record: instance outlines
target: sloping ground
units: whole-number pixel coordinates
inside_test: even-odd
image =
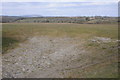
[[[14,77],[15,78],[69,78],[78,78],[97,77],[117,77],[117,53],[115,54],[110,54],[108,55],[101,51],[101,53],[94,52],[91,50],[85,48],[84,45],[85,40],[84,40],[77,38],[62,37],[56,38],[44,36],[38,37],[40,36],[35,36],[37,37],[32,37],[28,39],[29,40],[25,42],[18,45],[20,46],[12,50],[6,54],[3,54],[3,77],[6,78]]]

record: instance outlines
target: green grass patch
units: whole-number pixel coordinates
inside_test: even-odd
[[[2,53],[4,53],[9,49],[11,49],[15,47],[16,43],[20,42],[19,41],[9,37],[2,37]]]

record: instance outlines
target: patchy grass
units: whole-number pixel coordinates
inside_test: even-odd
[[[118,31],[117,27],[118,28],[117,24],[65,24],[49,23],[4,23],[3,25],[2,34],[3,32],[2,38],[3,36],[3,45],[2,43],[3,48],[3,52],[14,46],[15,43],[20,43],[18,42],[26,40],[29,37],[34,36],[38,36],[45,35],[55,37],[62,37],[60,36],[67,37],[78,37],[84,39],[88,39],[94,36],[113,38],[111,39],[117,39],[118,37]],[[91,45],[90,43],[89,46]]]

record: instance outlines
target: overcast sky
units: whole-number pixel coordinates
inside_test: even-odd
[[[3,2],[118,2],[120,0],[0,0]]]
[[[1,15],[17,16],[26,15],[34,15],[51,16],[117,16],[118,14],[118,4],[117,0],[94,0],[90,1],[86,0],[79,0],[77,1],[73,0],[69,0],[69,3],[68,0],[50,0],[46,2],[47,1],[43,0],[45,1],[41,0],[38,1],[34,0],[36,2],[32,2],[34,1],[32,0],[28,2],[24,2],[25,0],[22,2],[16,2],[15,0],[12,2],[5,0],[4,0],[2,4],[2,13]],[[23,0],[19,0],[21,1]],[[65,1],[67,2],[64,2]]]

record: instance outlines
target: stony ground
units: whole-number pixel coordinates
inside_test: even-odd
[[[112,54],[107,56],[103,56],[103,54],[94,55],[94,53],[92,56],[92,51],[89,51],[85,49],[83,43],[84,45],[85,40],[78,38],[72,38],[66,37],[56,38],[44,36],[38,37],[40,36],[36,36],[34,37],[30,37],[26,42],[22,43],[20,43],[18,47],[12,50],[5,54],[3,54],[3,77],[6,78],[10,78],[14,77],[15,78],[55,78],[74,77],[81,77],[79,78],[85,77],[83,78],[87,77],[87,75],[85,71],[91,72],[88,69],[88,67],[94,66],[94,65],[102,63],[100,66],[102,65],[106,65],[106,61],[108,64],[117,60],[117,54]],[[113,71],[117,72],[117,67],[115,67]],[[90,74],[96,74],[97,71],[92,72],[91,70],[92,73]],[[93,41],[95,41],[94,39]],[[86,75],[84,75],[85,73]],[[82,73],[84,74],[81,74]]]

